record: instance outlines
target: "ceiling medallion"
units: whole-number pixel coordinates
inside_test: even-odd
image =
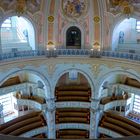
[[[95,16],[93,19],[95,23],[99,23],[100,21],[100,17],[99,16]]]
[[[48,20],[49,22],[53,22],[54,20],[54,16],[48,16]]]
[[[62,0],[61,3],[62,11],[63,15],[70,19],[76,20],[86,15],[88,10],[89,2],[88,0]]]

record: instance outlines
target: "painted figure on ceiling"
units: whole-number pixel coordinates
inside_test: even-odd
[[[64,14],[70,17],[77,17],[75,18],[82,16],[80,15],[84,14],[87,9],[86,10],[87,1],[85,0],[63,0],[62,3],[62,8],[64,12]]]

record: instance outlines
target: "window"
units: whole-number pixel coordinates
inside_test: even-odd
[[[134,111],[138,113],[140,113],[140,95],[135,95],[134,100],[133,111]]]
[[[1,117],[4,116],[11,114],[13,111],[13,104],[12,100],[13,94],[11,93],[8,94],[0,96],[0,103],[2,111],[1,114],[2,112]]]
[[[2,25],[2,28],[11,28],[12,27],[11,18],[7,18],[9,19],[6,19]]]
[[[140,21],[137,21],[136,26],[137,33],[138,32],[140,32]]]

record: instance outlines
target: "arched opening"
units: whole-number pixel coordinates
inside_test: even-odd
[[[73,26],[69,28],[66,33],[66,48],[69,49],[80,49],[81,47],[81,32],[79,28],[75,26]]]
[[[2,52],[11,52],[20,51],[35,50],[35,32],[32,23],[27,19],[23,17],[22,17],[13,16],[8,18],[2,23],[1,28],[1,40]]]
[[[100,119],[99,126],[105,129],[108,129],[117,133],[120,135],[123,134],[123,135],[128,132],[130,134],[128,134],[130,137],[131,133],[135,134],[135,133],[132,128],[132,130],[126,129],[126,125],[130,127],[131,126],[136,126],[140,124],[140,119],[139,121],[140,115],[140,95],[139,93],[140,83],[139,81],[134,78],[136,78],[134,75],[126,73],[120,72],[116,73],[112,73],[107,76],[102,83],[100,88],[101,90],[101,94],[100,107],[102,107],[102,112],[103,110],[101,121]],[[101,131],[100,133],[100,137],[104,137],[108,138],[109,137],[113,137],[113,135],[108,134],[110,133],[105,133]],[[127,132],[125,131],[128,130]],[[137,87],[137,91],[136,89]]]
[[[46,92],[44,88],[40,88],[38,85],[38,81],[40,81],[42,86],[44,87],[44,83],[41,78],[37,75],[31,72],[22,71],[22,72],[9,75],[7,79],[3,80],[0,86],[0,93],[1,91],[0,100],[0,116],[2,121],[3,119],[3,123],[8,121],[25,114],[28,113],[35,111],[41,110],[43,109],[38,106],[40,105],[36,106],[32,103],[28,103],[28,100],[32,102],[36,102],[38,104],[45,104],[46,102],[46,96],[45,94]],[[23,103],[22,101],[23,99]],[[9,90],[6,90],[7,89]]]
[[[100,103],[104,105],[110,102],[117,100],[127,100],[128,99],[132,101],[128,103],[126,101],[126,105],[120,104],[119,106],[119,101],[117,105],[118,106],[112,106],[112,108],[110,108],[110,110],[116,112],[121,115],[125,117],[129,117],[129,114],[135,113],[140,115],[140,103],[139,98],[140,100],[140,95],[138,91],[139,90],[140,86],[140,82],[133,77],[133,76],[125,74],[117,73],[119,74],[112,74],[105,79],[103,83],[102,83],[100,88],[101,90],[101,99]],[[135,91],[135,88],[138,88],[138,90]]]
[[[124,19],[120,24],[116,26],[113,32],[112,41],[112,50],[120,51],[124,52],[128,52],[135,53],[137,51],[139,51],[140,52],[139,46],[140,40],[139,27],[140,29],[140,22],[136,19],[132,18],[128,18],[130,19]]]
[[[72,70],[64,74],[60,77],[58,81],[55,89],[56,105],[56,125],[62,125],[62,126],[69,123],[75,123],[75,125],[79,125],[79,128],[71,127],[68,124],[67,127],[62,129],[61,127],[57,129],[56,133],[56,137],[59,138],[63,139],[70,138],[74,139],[77,138],[81,139],[82,138],[89,138],[89,131],[84,128],[83,127],[83,126],[80,127],[81,124],[90,124],[90,106],[91,90],[90,83],[89,85],[88,81],[84,75],[75,70]],[[81,104],[80,106],[78,105]]]

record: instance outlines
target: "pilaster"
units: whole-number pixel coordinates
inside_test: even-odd
[[[56,138],[56,134],[55,129],[56,131],[55,126],[55,98],[51,98],[46,100],[48,108],[47,107],[46,111],[45,115],[46,114],[48,129],[48,139],[55,139]]]

